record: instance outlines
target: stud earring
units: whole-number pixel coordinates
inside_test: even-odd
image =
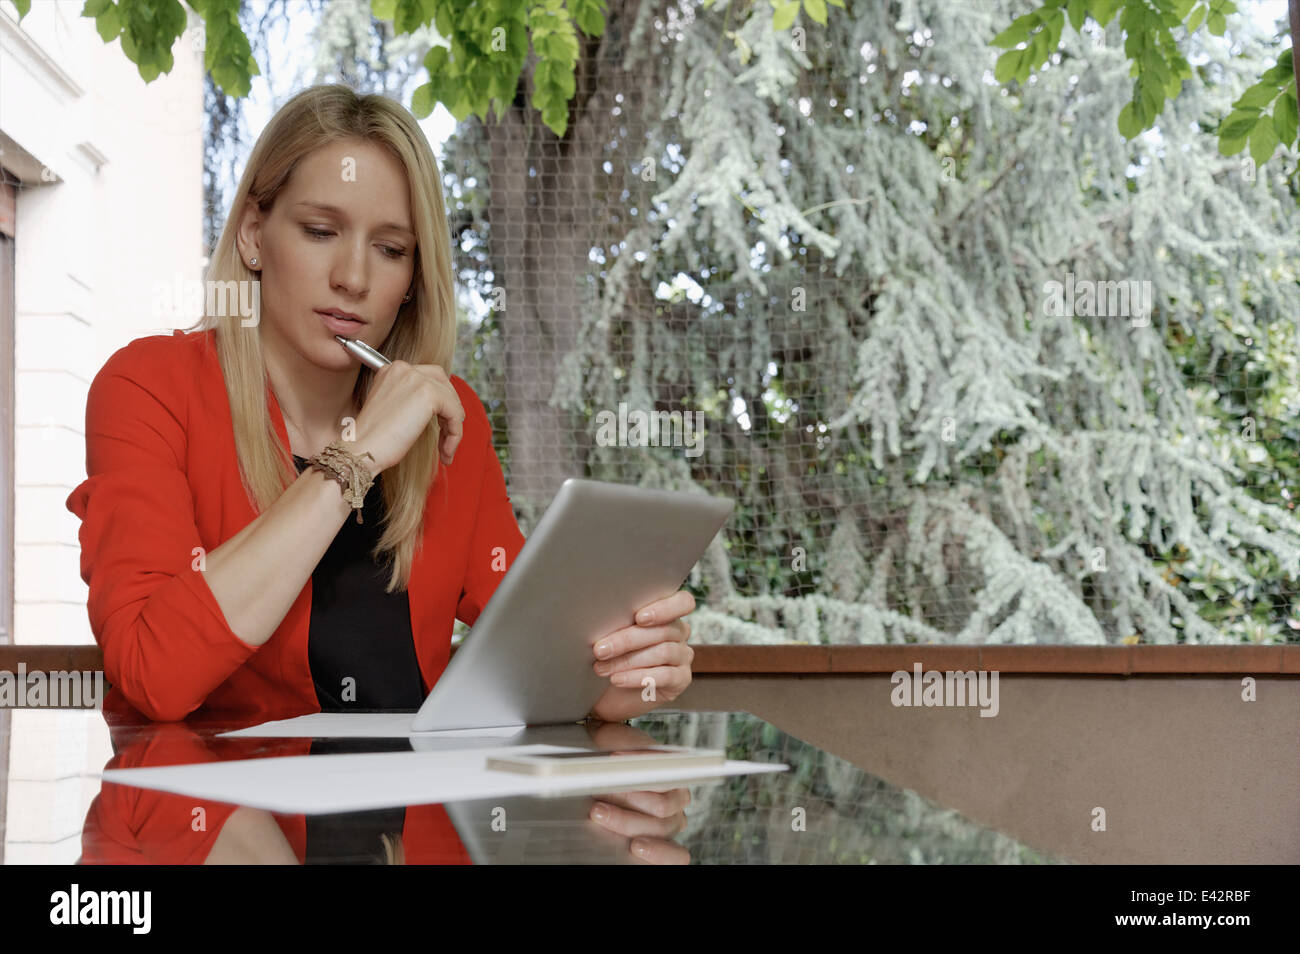
[[[408,302],[410,301],[412,296],[408,294],[403,298],[403,302]]]
[[[256,267],[258,263],[258,258],[254,257],[250,259],[249,268]]]

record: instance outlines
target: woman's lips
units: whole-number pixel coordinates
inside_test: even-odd
[[[342,319],[324,312],[316,311],[318,315],[333,334],[339,334],[350,338],[355,336],[365,326],[364,322]]]

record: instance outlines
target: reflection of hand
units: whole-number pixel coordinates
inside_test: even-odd
[[[594,747],[599,750],[636,749],[659,744],[653,737],[641,730],[620,722],[607,723],[587,722],[587,728]]]
[[[593,800],[591,819],[613,832],[630,838],[629,850],[638,859],[650,864],[689,864],[690,851],[670,839],[687,827],[683,808],[690,802],[689,789],[677,788],[664,792],[638,791],[604,794]]]
[[[652,864],[688,864],[690,857],[689,851],[670,839],[684,829],[686,823],[683,807],[690,802],[689,789],[678,788],[663,792],[637,791],[601,795],[593,800],[591,819],[604,827],[632,839],[629,849],[634,857]],[[588,731],[595,748],[603,750],[636,749],[661,744],[645,732],[623,723],[588,723]],[[602,806],[607,812],[605,819],[597,818],[595,812]]]

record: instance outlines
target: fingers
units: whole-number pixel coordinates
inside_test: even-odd
[[[463,437],[463,430],[464,412],[457,399],[456,409],[460,412],[458,417],[445,412],[439,414],[441,437],[441,450],[444,463],[450,464]]]
[[[690,789],[676,788],[661,792],[640,790],[605,794],[594,800],[591,811],[592,820],[609,830],[630,838],[629,852],[640,861],[652,864],[689,864],[690,851],[670,839],[685,829],[687,822],[683,809],[690,801]]]
[[[679,618],[688,614],[694,610],[696,604],[693,596],[688,590],[680,590],[670,596],[656,601],[638,609],[635,618],[636,623],[642,625],[651,625]]]
[[[664,665],[671,666],[691,666],[695,653],[694,649],[682,640],[670,639],[661,639],[661,641],[642,649],[626,653],[613,659],[599,660],[592,665],[597,675],[605,676],[630,670]]]
[[[465,411],[459,396],[446,371],[439,365],[410,365],[402,361],[393,361],[389,368],[400,364],[415,371],[432,383],[434,391],[434,411],[439,421],[439,453],[444,464],[450,464],[464,436]]]
[[[629,852],[639,860],[653,864],[689,864],[690,851],[670,839],[685,829],[688,820],[679,808],[689,802],[689,790],[681,788],[662,793],[643,791],[604,794],[592,805],[591,820],[612,831],[630,838]],[[618,803],[633,805],[629,809]]]
[[[654,817],[666,818],[683,811],[691,800],[690,789],[679,787],[660,792],[656,791],[642,790],[601,794],[597,801],[616,805]]]
[[[590,815],[591,820],[612,831],[628,837],[649,836],[657,838],[671,838],[683,830],[687,823],[684,813],[677,812],[665,817],[652,816],[605,801],[597,801],[592,807]]]
[[[662,666],[650,668],[640,668],[614,673],[610,678],[612,685],[618,688],[629,688],[642,687],[648,679],[653,692],[661,693],[665,701],[671,701],[689,686],[691,681],[691,672],[687,666]]]
[[[627,653],[667,641],[686,643],[691,631],[689,622],[683,619],[678,619],[668,623],[653,627],[637,626],[620,629],[598,640],[592,648],[596,658],[608,661],[613,660]]]
[[[441,366],[436,365],[420,366],[435,382],[437,394],[435,406],[440,428],[440,450],[444,463],[450,464],[464,435],[463,423],[466,415],[458,394],[449,377]]]
[[[648,864],[667,865],[687,865],[690,861],[690,853],[686,848],[674,842],[651,838],[636,838],[629,844],[629,849],[633,856]]]
[[[606,750],[625,748],[639,748],[659,744],[653,737],[643,731],[621,722],[615,723],[588,723],[588,734],[595,749]]]

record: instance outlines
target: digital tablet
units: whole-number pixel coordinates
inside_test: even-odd
[[[677,592],[735,507],[732,499],[696,493],[643,488],[570,477],[562,486],[413,720],[412,731],[569,723],[583,720],[611,683],[593,671],[593,644],[614,630],[633,625],[637,609]]]

